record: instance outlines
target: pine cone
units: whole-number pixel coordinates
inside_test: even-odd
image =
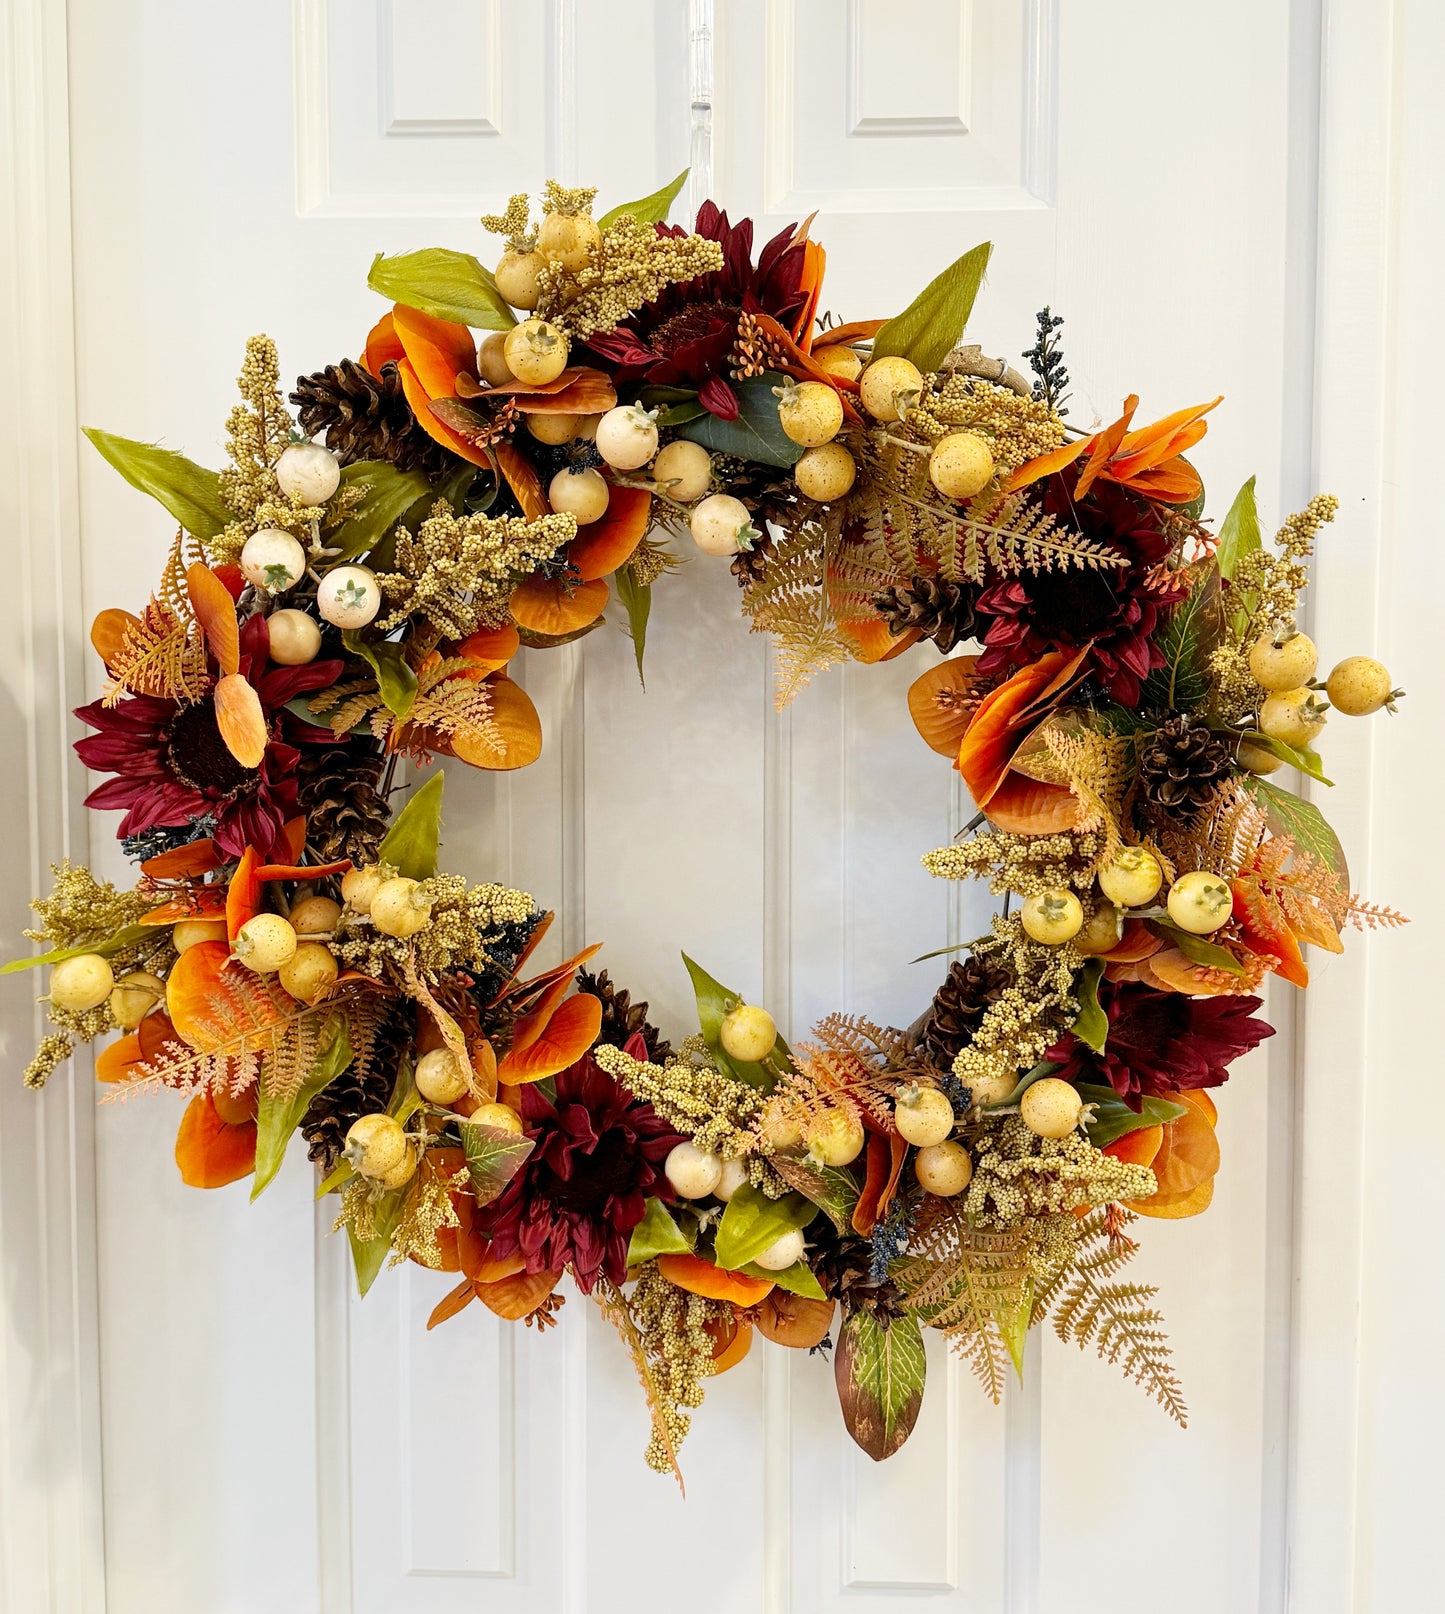
[[[987,960],[971,956],[965,960],[952,962],[946,978],[936,993],[919,1033],[919,1050],[937,1070],[946,1073],[951,1071],[954,1058],[970,1042],[984,1014],[1013,984],[1013,974],[1007,967]]]
[[[306,1111],[300,1128],[308,1146],[308,1157],[328,1173],[333,1169],[345,1146],[346,1133],[360,1116],[385,1110],[391,1099],[402,1054],[413,1044],[415,1032],[415,1010],[409,998],[399,997],[389,1003],[376,1029],[365,1061],[356,1061],[317,1094]]]
[[[1163,723],[1142,751],[1138,768],[1138,785],[1146,813],[1166,821],[1188,821],[1200,812],[1231,773],[1230,747],[1203,724],[1193,724],[1187,716],[1177,716]]]
[[[326,445],[344,465],[364,460],[388,462],[401,471],[419,470],[428,475],[440,475],[455,462],[454,457],[419,426],[403,392],[396,363],[386,362],[377,377],[350,359],[345,359],[319,372],[299,378],[289,400],[297,407],[301,426],[310,436],[326,432]]]
[[[307,820],[307,845],[319,861],[330,862],[347,858],[357,865],[374,862],[391,817],[384,797],[378,791],[384,760],[380,752],[352,741],[338,745],[303,749],[297,773],[299,805]]]
[[[851,1234],[840,1235],[828,1217],[818,1217],[809,1231],[809,1263],[825,1293],[841,1302],[844,1316],[835,1320],[835,1327],[853,1312],[862,1309],[875,1310],[883,1321],[891,1321],[901,1309],[901,1298],[895,1285],[887,1281],[880,1283],[873,1278],[873,1248],[870,1241]]]
[[[579,990],[596,995],[602,1001],[602,1019],[597,1041],[620,1047],[633,1035],[640,1034],[646,1044],[649,1060],[654,1063],[663,1063],[672,1052],[671,1045],[647,1019],[648,1003],[644,1001],[632,1004],[629,990],[616,988],[610,980],[607,969],[600,970],[595,975],[582,968],[576,977]]]
[[[761,579],[765,566],[774,552],[773,541],[765,535],[754,542],[753,546],[734,555],[730,562],[730,569],[740,587],[745,588]]]
[[[873,606],[895,637],[913,628],[934,642],[941,652],[948,653],[958,643],[973,636],[976,628],[975,607],[979,591],[974,587],[935,576],[915,576],[909,584],[886,589],[874,597]]]

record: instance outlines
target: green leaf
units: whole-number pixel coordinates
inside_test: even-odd
[[[497,1128],[464,1120],[459,1125],[473,1190],[477,1203],[484,1206],[494,1201],[518,1172],[535,1147],[534,1140]]]
[[[342,487],[365,486],[367,491],[364,501],[353,515],[327,532],[327,545],[338,550],[337,561],[349,560],[370,552],[386,537],[397,522],[420,501],[435,498],[427,478],[420,471],[402,472],[383,462],[361,461],[341,468]]]
[[[784,434],[779,418],[778,399],[772,390],[786,379],[772,371],[734,384],[739,400],[739,414],[736,420],[726,421],[710,413],[682,426],[678,432],[681,437],[699,443],[711,452],[729,454],[752,462],[786,468],[795,464],[805,450]]]
[[[1266,812],[1268,826],[1273,833],[1289,835],[1299,848],[1318,859],[1340,878],[1348,890],[1349,874],[1346,857],[1338,836],[1315,805],[1260,778],[1248,777],[1243,782]]]
[[[1098,986],[1103,973],[1104,962],[1102,958],[1090,957],[1086,962],[1074,982],[1074,990],[1079,1006],[1078,1014],[1071,1028],[1080,1041],[1097,1053],[1102,1052],[1106,1043],[1109,1027],[1108,1017],[1098,1001]]]
[[[1152,932],[1169,942],[1192,963],[1198,966],[1221,970],[1237,975],[1244,975],[1244,968],[1232,954],[1224,948],[1165,920],[1151,919],[1145,922]]]
[[[509,306],[497,290],[493,276],[473,255],[443,248],[429,248],[390,257],[379,254],[373,260],[366,284],[382,296],[440,318],[480,329],[508,331],[517,323]]]
[[[807,1160],[793,1159],[783,1155],[775,1155],[771,1157],[771,1165],[791,1187],[821,1209],[833,1224],[838,1233],[847,1237],[853,1236],[852,1219],[860,1193],[859,1183],[848,1171],[835,1167],[815,1166]]]
[[[1083,1103],[1094,1106],[1093,1115],[1085,1125],[1090,1141],[1096,1148],[1102,1149],[1127,1133],[1154,1125],[1163,1125],[1185,1113],[1185,1106],[1157,1097],[1142,1097],[1140,1110],[1136,1112],[1124,1103],[1111,1086],[1080,1083],[1075,1085]]]
[[[1026,1278],[1020,1288],[1019,1299],[1012,1313],[998,1319],[999,1333],[1008,1351],[1020,1383],[1022,1384],[1026,1341],[1033,1306],[1034,1290],[1032,1278]]]
[[[353,1053],[345,1017],[337,1014],[307,1078],[292,1096],[282,1097],[270,1089],[265,1076],[261,1077],[258,1100],[256,1165],[251,1196],[253,1202],[274,1178],[282,1165],[288,1144],[314,1098],[352,1063]]]
[[[659,410],[655,423],[661,428],[671,427],[675,428],[699,419],[709,413],[697,398],[668,405]]]
[[[749,1263],[735,1269],[750,1277],[766,1281],[771,1280],[780,1288],[807,1298],[826,1299],[826,1295],[806,1260],[800,1260],[792,1266],[781,1271],[774,1271]]]
[[[376,675],[381,696],[388,709],[401,721],[408,717],[418,691],[417,676],[405,659],[402,645],[391,641],[365,642],[357,632],[347,631],[341,635],[346,649],[365,660]]]
[[[736,1269],[749,1263],[786,1233],[806,1226],[817,1214],[817,1206],[800,1194],[788,1194],[779,1199],[769,1199],[760,1189],[745,1183],[736,1190],[727,1204],[715,1235],[714,1258],[720,1267]]]
[[[604,229],[625,214],[630,214],[641,223],[656,223],[665,222],[672,204],[679,195],[691,169],[685,168],[672,181],[644,198],[612,208],[597,221],[599,229]]]
[[[1184,601],[1174,608],[1156,641],[1166,663],[1150,672],[1144,683],[1140,705],[1153,710],[1172,711],[1197,707],[1209,694],[1208,656],[1220,641],[1222,627],[1218,570],[1211,564]]]
[[[635,658],[640,682],[645,690],[643,663],[647,628],[651,604],[651,583],[638,583],[629,565],[623,565],[612,576],[613,586],[628,618],[628,633],[633,642]]]
[[[180,453],[155,445],[129,440],[89,426],[83,432],[102,455],[131,485],[157,499],[186,531],[203,540],[217,537],[235,518],[221,495],[219,474],[198,465]]]
[[[722,1022],[728,1012],[742,1000],[741,995],[725,987],[684,953],[682,957],[690,976],[694,990],[701,1032],[719,1068],[723,1073],[756,1088],[767,1090],[774,1085],[779,1071],[792,1061],[790,1051],[780,1035],[767,1063],[748,1063],[732,1059],[721,1047],[720,1036]]]
[[[328,1175],[318,1185],[314,1198],[318,1200],[342,1188],[353,1179],[356,1173],[350,1162],[342,1158]]]
[[[1059,1064],[1042,1060],[1023,1076],[1013,1090],[1003,1099],[995,1104],[985,1106],[985,1109],[991,1111],[1004,1109],[1018,1105],[1024,1093],[1034,1082],[1053,1075],[1063,1067]]]
[[[441,812],[445,775],[439,770],[407,800],[378,849],[377,860],[394,866],[400,874],[418,880],[430,878],[437,872]]]
[[[922,372],[935,371],[949,352],[956,346],[965,329],[986,271],[992,250],[991,243],[982,243],[949,265],[898,315],[889,321],[875,334],[872,356],[898,355],[907,358]]]
[[[378,1236],[366,1241],[358,1239],[349,1223],[347,1229],[359,1293],[364,1298],[381,1271],[390,1250],[391,1238],[399,1223],[407,1190],[400,1189],[382,1194],[372,1209]]]
[[[1307,747],[1293,747],[1280,740],[1256,730],[1244,731],[1241,737],[1266,750],[1284,762],[1295,767],[1308,776],[1327,786],[1333,787],[1333,781],[1323,774],[1322,760],[1317,752]]]
[[[875,1461],[883,1461],[897,1451],[907,1439],[919,1415],[926,1374],[926,1358],[919,1320],[913,1312],[905,1312],[885,1327],[872,1310],[857,1310],[843,1324],[835,1354],[835,1377],[844,1423],[855,1442]]]
[[[11,960],[0,966],[0,976],[59,963],[70,958],[93,954],[108,958],[121,950],[148,939],[154,939],[160,932],[154,927],[136,924],[125,927],[99,942],[79,946],[53,949],[45,953]]]
[[[1239,562],[1247,555],[1260,549],[1262,540],[1256,501],[1256,478],[1252,475],[1240,488],[1219,530],[1216,548],[1216,560],[1221,578],[1233,580]]]
[[[659,1197],[647,1198],[643,1219],[632,1230],[627,1255],[627,1264],[629,1268],[641,1265],[663,1254],[674,1253],[690,1253],[695,1249],[696,1237],[690,1238],[677,1223]]]

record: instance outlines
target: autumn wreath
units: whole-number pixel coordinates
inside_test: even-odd
[[[832,1353],[844,1421],[873,1458],[896,1451],[920,1412],[926,1327],[945,1334],[995,1399],[1037,1323],[1116,1362],[1182,1422],[1185,1409],[1148,1288],[1122,1280],[1136,1217],[1185,1217],[1207,1208],[1220,1158],[1210,1095],[1270,1031],[1255,991],[1270,972],[1305,987],[1304,944],[1338,952],[1343,927],[1397,919],[1351,897],[1341,846],[1316,807],[1269,777],[1289,768],[1326,783],[1314,744],[1329,711],[1367,715],[1399,696],[1379,662],[1354,655],[1320,680],[1314,644],[1296,625],[1312,545],[1337,504],[1321,496],[1262,544],[1251,482],[1214,529],[1190,460],[1213,402],[1135,427],[1136,398],[1102,428],[1070,424],[1058,317],[1043,311],[1025,376],[960,341],[990,253],[980,246],[943,271],[901,315],[841,324],[820,312],[825,252],[803,227],[754,247],[752,226],[705,204],[692,231],[663,222],[681,183],[593,220],[593,192],[548,185],[537,226],[525,195],[483,224],[506,239],[494,274],[456,250],[377,257],[368,282],[391,303],[353,359],[299,379],[285,406],[273,344],[250,342],[219,474],[157,447],[90,432],[105,458],[179,525],[156,592],[140,611],[105,609],[90,632],[109,679],[76,746],[140,876],[125,890],[67,864],[35,908],[48,978],[49,1034],[26,1075],[37,1088],[79,1042],[110,1036],[94,1064],[108,1089],[186,1094],[175,1157],[187,1184],[267,1186],[299,1131],[349,1239],[363,1293],[389,1257],[454,1275],[433,1324],[478,1301],[503,1318],[549,1322],[564,1274],[602,1307],[635,1362],[653,1424],[647,1461],[668,1471],[708,1378],[742,1358],[754,1339]],[[684,527],[703,554],[729,559],[751,627],[773,635],[781,702],[832,662],[880,662],[928,642],[934,653],[908,694],[918,734],[962,773],[978,815],[923,862],[937,877],[987,880],[1003,907],[907,1029],[839,1013],[790,1049],[769,1014],[691,963],[699,1027],[674,1049],[586,951],[546,969],[532,964],[551,917],[528,894],[437,869],[440,772],[392,811],[398,762],[518,769],[539,756],[542,728],[511,664],[596,629],[615,595],[642,661],[652,591],[680,561],[666,544]]]

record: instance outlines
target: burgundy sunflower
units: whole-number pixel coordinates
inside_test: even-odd
[[[1044,510],[1081,535],[1104,543],[1128,562],[1123,567],[1052,570],[1003,579],[992,584],[977,601],[978,615],[994,619],[987,630],[977,671],[988,676],[1002,675],[1034,661],[1050,650],[1072,651],[1089,646],[1089,672],[1108,695],[1125,706],[1137,706],[1148,672],[1164,664],[1164,656],[1153,641],[1161,613],[1183,596],[1151,584],[1150,573],[1169,551],[1169,540],[1148,500],[1119,484],[1096,480],[1083,500],[1074,498],[1078,469],[1071,467],[1039,483],[1039,500]]]
[[[713,414],[730,421],[738,416],[740,402],[730,383],[730,359],[742,313],[768,313],[799,342],[806,336],[821,270],[818,256],[789,224],[762,248],[755,266],[752,260],[753,222],[746,218],[734,226],[714,202],[706,201],[699,210],[694,233],[721,244],[724,258],[723,268],[688,282],[672,285],[610,332],[593,336],[587,345],[620,385],[649,384],[695,389],[700,402]],[[688,233],[683,227],[658,224],[657,233],[678,236]]]
[[[1227,1081],[1229,1064],[1274,1034],[1274,1028],[1253,1014],[1263,1003],[1255,996],[1192,997],[1134,982],[1114,983],[1104,979],[1099,985],[1099,1001],[1110,1023],[1103,1053],[1097,1053],[1069,1032],[1043,1056],[1062,1065],[1056,1074],[1066,1081],[1107,1082],[1132,1109],[1139,1110],[1141,1096],[1167,1097],[1172,1092],[1218,1086]]]
[[[214,816],[213,839],[226,856],[239,857],[250,844],[267,860],[282,850],[282,826],[297,813],[297,743],[333,743],[331,731],[302,722],[284,708],[295,696],[329,687],[344,666],[339,660],[314,661],[300,666],[269,666],[266,619],[254,614],[240,627],[239,671],[257,693],[270,737],[258,767],[247,768],[233,756],[222,737],[210,698],[190,705],[151,695],[131,695],[112,707],[98,700],[76,710],[75,715],[97,732],[76,742],[75,750],[90,770],[116,774],[85,797],[87,807],[126,809],[118,833],[122,838],[158,827],[180,827],[198,819]]]
[[[635,1099],[587,1055],[556,1077],[555,1097],[549,1100],[536,1083],[522,1088],[521,1111],[526,1135],[535,1141],[535,1149],[496,1201],[481,1212],[476,1224],[498,1258],[521,1253],[529,1273],[571,1267],[580,1290],[589,1294],[600,1275],[619,1285],[625,1278],[629,1234],[643,1218],[647,1197],[668,1192],[662,1164],[681,1137],[648,1103]],[[633,1036],[625,1048],[638,1059],[648,1057],[641,1036]]]

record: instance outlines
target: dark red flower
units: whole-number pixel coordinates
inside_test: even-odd
[[[736,340],[740,313],[766,312],[799,340],[812,299],[805,273],[807,249],[790,224],[763,247],[755,267],[752,261],[753,223],[746,218],[734,226],[714,203],[706,200],[698,212],[695,233],[722,245],[723,268],[691,281],[672,285],[610,332],[594,335],[586,345],[620,385],[643,383],[695,389],[702,404],[721,419],[736,419],[740,406],[729,380],[728,357]],[[658,224],[658,233],[678,236],[688,233],[683,227]]]
[[[160,826],[177,827],[214,815],[213,839],[226,856],[238,858],[249,844],[265,859],[282,850],[281,829],[296,812],[299,751],[294,743],[334,743],[332,732],[301,721],[284,709],[295,696],[329,687],[343,671],[340,660],[315,661],[301,666],[269,666],[266,619],[253,614],[240,628],[239,670],[256,690],[272,737],[258,768],[244,768],[225,746],[210,698],[188,705],[149,695],[128,696],[112,707],[97,700],[76,710],[75,715],[97,732],[76,742],[77,755],[93,771],[116,774],[85,797],[87,807],[127,809],[117,832],[122,838]]]
[[[1063,1066],[1056,1074],[1067,1081],[1107,1082],[1132,1109],[1139,1110],[1141,1095],[1166,1097],[1176,1091],[1218,1086],[1227,1080],[1229,1064],[1274,1034],[1274,1028],[1253,1013],[1263,1005],[1260,997],[1226,995],[1203,997],[1161,991],[1139,982],[1114,983],[1104,979],[1099,985],[1099,1001],[1110,1023],[1103,1053],[1097,1053],[1069,1032],[1043,1056]]]
[[[1112,698],[1128,707],[1139,704],[1144,678],[1165,660],[1154,640],[1161,613],[1182,596],[1150,586],[1149,573],[1166,554],[1170,544],[1149,501],[1118,484],[1096,480],[1083,500],[1073,498],[1079,472],[1072,466],[1038,484],[1039,499],[1045,511],[1057,517],[1061,525],[1106,544],[1128,561],[1125,567],[1050,570],[997,580],[978,599],[978,615],[994,618],[985,635],[978,671],[988,676],[1003,675],[1055,649],[1070,651],[1089,645],[1089,673]]]
[[[650,1104],[637,1100],[594,1062],[590,1053],[555,1077],[555,1097],[550,1101],[536,1083],[522,1088],[521,1109],[525,1131],[537,1146],[497,1200],[480,1212],[476,1224],[497,1259],[520,1252],[530,1273],[571,1267],[579,1289],[588,1294],[601,1274],[617,1285],[625,1279],[629,1234],[643,1218],[647,1197],[668,1193],[662,1162],[681,1138]],[[625,1049],[639,1059],[648,1057],[641,1036],[633,1036]]]

